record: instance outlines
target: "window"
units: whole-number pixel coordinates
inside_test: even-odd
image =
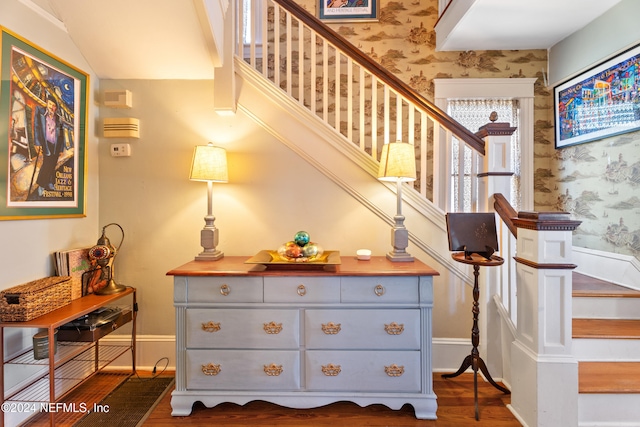
[[[449,111],[449,103],[455,100],[508,100],[516,103],[518,111],[518,122],[512,124],[518,128],[520,157],[519,168],[519,183],[520,193],[518,210],[533,210],[533,179],[534,107],[533,103],[535,78],[519,78],[485,79],[469,78],[467,79],[434,79],[435,89],[435,104],[444,111]],[[449,182],[452,172],[449,162],[453,153],[448,150],[442,149],[436,162],[445,166],[436,171],[440,182]],[[450,210],[453,205],[452,191],[447,191],[437,198],[434,194],[434,202],[444,210]],[[507,121],[507,115],[499,114],[499,121]],[[483,112],[484,120],[485,125],[488,121],[489,113]],[[470,130],[475,131],[473,127],[467,126]]]
[[[488,123],[490,114],[495,111],[498,117],[497,122],[506,122],[517,128],[511,139],[511,154],[513,175],[511,181],[511,193],[506,195],[514,209],[519,210],[520,206],[520,152],[519,121],[519,101],[515,99],[457,99],[448,101],[448,114],[471,131],[476,131],[482,126]],[[461,207],[456,211],[469,212],[476,211],[477,202],[476,198],[478,183],[474,172],[479,170],[479,166],[472,163],[481,159],[477,156],[473,156],[472,149],[454,138],[451,148],[451,193],[452,206]],[[459,180],[460,173],[464,175],[463,179]],[[463,183],[463,188],[459,188],[460,183]]]

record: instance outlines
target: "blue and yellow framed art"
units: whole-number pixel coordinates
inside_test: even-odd
[[[0,220],[85,217],[86,144],[87,100],[88,75],[63,60],[40,48],[5,28],[0,27],[0,165]]]
[[[559,148],[592,141],[640,129],[640,44],[559,85],[554,88],[555,146]]]

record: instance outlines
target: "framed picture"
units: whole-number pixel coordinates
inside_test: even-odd
[[[0,26],[0,220],[80,217],[85,215],[86,145],[87,97],[88,75],[78,69]]]
[[[319,19],[329,22],[374,22],[379,20],[379,0],[317,0],[317,15]]]
[[[555,140],[555,147],[559,148],[600,139],[622,133],[633,131],[640,128],[640,45],[616,56],[554,88]]]

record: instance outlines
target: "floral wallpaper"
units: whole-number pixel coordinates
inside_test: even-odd
[[[401,79],[426,98],[433,101],[435,78],[536,78],[534,106],[534,129],[535,209],[541,211],[563,210],[583,222],[574,235],[574,245],[588,248],[633,255],[640,258],[640,192],[640,132],[632,133],[558,150],[554,148],[553,87],[545,87],[543,74],[547,67],[547,50],[471,51],[457,51],[441,52],[435,50],[436,35],[434,27],[438,17],[437,0],[408,0],[402,1],[380,0],[379,22],[330,23],[329,26]],[[317,0],[298,0],[298,4],[315,15]]]

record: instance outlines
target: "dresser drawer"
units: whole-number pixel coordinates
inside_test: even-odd
[[[420,309],[378,310],[351,309],[347,310],[305,310],[305,339],[306,347],[310,349],[398,349],[407,350],[420,349]]]
[[[186,309],[186,348],[238,348],[291,349],[299,347],[299,311],[282,309]]]
[[[281,277],[264,277],[264,301],[271,303],[283,302],[288,303],[340,303],[340,277],[321,277],[283,276]]]
[[[224,350],[189,350],[186,354],[186,382],[188,390],[298,390],[300,386],[300,357],[298,351]]]
[[[381,392],[385,391],[396,392],[419,392],[421,387],[420,356],[420,351],[307,351],[305,356],[306,366],[306,389],[310,391],[352,391]]]
[[[191,303],[208,302],[225,303],[248,302],[263,302],[263,286],[262,277],[245,277],[219,276],[212,276],[210,277],[189,277],[187,288],[187,302]]]
[[[419,284],[418,277],[410,277],[366,276],[364,277],[342,277],[341,282],[341,301],[347,303],[379,303],[383,304],[394,303],[419,303]]]

